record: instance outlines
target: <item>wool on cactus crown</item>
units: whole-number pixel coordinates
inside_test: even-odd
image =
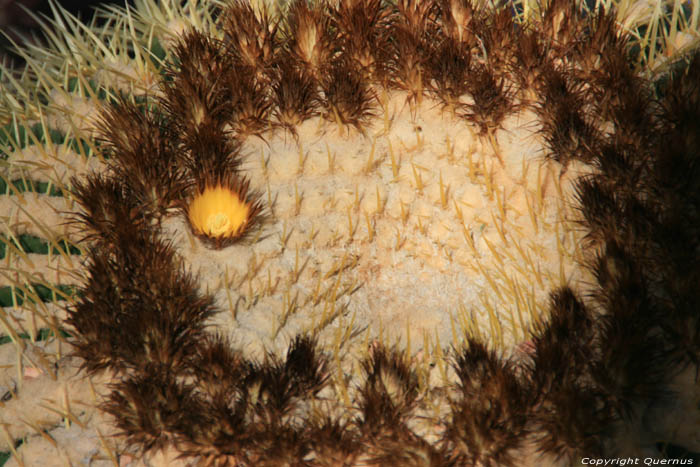
[[[232,3],[152,3],[145,0],[125,9],[106,7],[97,13],[104,21],[84,25],[56,6],[46,34],[49,47],[19,50],[28,65],[23,74],[2,69],[4,179],[8,212],[4,242],[9,287],[3,297],[5,441],[14,463],[34,464],[53,448],[68,460],[105,458],[115,463],[250,465],[569,465],[597,456],[679,456],[684,448],[697,451],[697,204],[696,171],[700,62],[692,53],[698,5],[586,5],[559,0],[543,4],[452,1]]]

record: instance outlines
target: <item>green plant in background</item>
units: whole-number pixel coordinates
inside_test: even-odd
[[[695,162],[699,64],[693,57],[700,8],[691,2],[603,2],[577,7],[558,0],[545,7],[526,1],[501,6],[464,2],[357,1],[328,5],[297,2],[264,5],[142,1],[127,9],[110,7],[99,11],[91,24],[84,25],[57,6],[46,28],[47,46],[22,49],[28,67],[21,73],[1,69],[3,252],[0,324],[4,331],[1,391],[8,408],[34,403],[51,419],[40,424],[37,410],[0,431],[18,461],[49,445],[68,458],[126,460],[129,456],[181,454],[224,465],[351,465],[358,463],[421,465],[515,465],[540,453],[542,462],[573,464],[583,455],[651,455],[648,447],[672,431],[678,444],[693,448],[692,429],[650,431],[640,418],[655,416],[664,390],[682,391],[691,404],[698,386],[681,378],[697,363]],[[385,339],[357,327],[345,309],[362,286],[350,275],[361,261],[348,254],[319,260],[323,235],[311,227],[307,243],[287,243],[305,224],[285,215],[307,215],[313,192],[303,179],[359,173],[411,189],[460,221],[470,253],[499,257],[493,237],[519,251],[524,265],[533,253],[520,245],[508,220],[509,199],[493,175],[510,163],[501,141],[510,115],[525,108],[535,114],[546,157],[560,163],[559,194],[570,166],[583,161],[595,170],[577,182],[574,193],[591,255],[583,255],[595,281],[585,302],[567,287],[553,291],[549,308],[520,288],[515,272],[484,262],[476,267],[496,298],[511,289],[516,311],[499,316],[494,298],[481,294],[482,318],[461,309],[452,325],[452,349],[437,335],[423,334],[419,353],[412,352],[410,328],[391,351]],[[496,212],[477,229],[465,229],[467,207],[456,202],[459,187],[445,171],[433,177],[406,145],[375,153],[376,135],[402,125],[390,109],[388,92],[402,91],[413,118],[434,118],[423,104],[430,100],[469,127],[472,138],[493,151],[491,165],[468,166],[468,179],[481,185]],[[442,239],[418,205],[397,200],[387,187],[366,190],[348,187],[317,203],[330,213],[347,199],[341,230],[328,235],[327,246],[380,243],[388,217],[398,226],[386,251],[419,251],[406,237]],[[221,241],[226,212],[188,216],[194,199],[222,179],[238,199],[260,203],[246,213],[262,225],[240,242],[234,234]],[[336,124],[342,137],[372,140],[369,155],[353,167],[326,144],[324,169],[317,168],[305,122],[313,118],[319,128]],[[209,330],[216,311],[227,306],[235,324],[272,307],[264,357],[220,331]],[[260,151],[260,169],[251,170],[251,139],[280,148],[273,135],[283,133],[299,147],[287,166],[273,150]],[[547,228],[539,173],[535,193],[522,204],[536,231]],[[562,264],[559,284],[524,266],[533,288],[564,286],[569,276]],[[243,267],[196,245],[233,248]],[[267,181],[267,192],[248,199],[248,178]],[[197,267],[219,271],[224,278],[197,278]],[[414,125],[417,149],[431,136]],[[650,436],[638,445],[625,438],[626,431]],[[519,340],[522,360],[504,358]],[[67,449],[77,432],[88,446]],[[306,309],[313,317],[311,327],[297,317]],[[24,443],[20,455],[13,440],[38,435]],[[201,219],[210,229],[189,225],[187,220]],[[556,229],[556,250],[566,250]],[[292,172],[296,182],[275,181]],[[95,404],[115,418],[94,412]],[[76,377],[85,383],[67,389]],[[80,359],[66,357],[68,346]]]

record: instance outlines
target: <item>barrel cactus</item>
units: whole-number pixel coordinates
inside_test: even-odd
[[[700,154],[700,57],[695,53],[700,6],[692,2],[492,2],[460,0],[229,2],[136,0],[132,6],[101,8],[87,25],[54,4],[54,18],[44,19],[45,45],[17,47],[27,66],[1,69],[3,261],[1,373],[3,450],[14,464],[65,463],[156,465],[344,465],[469,466],[578,465],[616,457],[689,462],[700,448],[697,371],[700,353],[698,240],[700,188],[695,158]]]

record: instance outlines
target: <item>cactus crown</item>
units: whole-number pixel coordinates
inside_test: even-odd
[[[60,187],[78,206],[66,214],[86,260],[69,268],[80,277],[80,291],[64,309],[73,360],[61,360],[62,372],[74,361],[90,376],[109,375],[99,405],[116,428],[122,454],[181,457],[217,465],[523,465],[523,461],[570,465],[582,457],[639,454],[625,441],[633,421],[650,415],[698,363],[698,190],[696,179],[700,60],[692,53],[677,71],[657,51],[662,41],[668,56],[683,48],[683,35],[643,27],[633,13],[554,0],[535,8],[527,1],[494,5],[468,0],[357,0],[332,3],[294,0],[283,7],[236,0],[221,8],[191,3],[159,9],[145,0],[133,10],[103,10],[114,21],[95,34],[58,10],[56,23],[73,45],[95,41],[77,56],[55,35],[54,50],[24,52],[30,73],[17,79],[2,69],[5,120],[3,148],[13,159],[30,144],[57,152],[50,128],[59,128],[64,150],[76,148],[83,168],[100,157],[95,171],[85,175],[74,169]],[[698,11],[676,5],[670,15],[690,28]],[[26,263],[32,260],[9,239],[4,244]],[[79,106],[99,103],[99,115],[87,114]],[[23,308],[31,317],[40,311],[28,303]]]

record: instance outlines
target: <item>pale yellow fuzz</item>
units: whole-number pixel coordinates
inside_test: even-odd
[[[216,237],[232,237],[239,233],[247,222],[250,208],[245,202],[240,199],[236,193],[220,186],[212,188],[207,188],[193,200],[189,212],[190,221],[196,230],[204,234]]]

